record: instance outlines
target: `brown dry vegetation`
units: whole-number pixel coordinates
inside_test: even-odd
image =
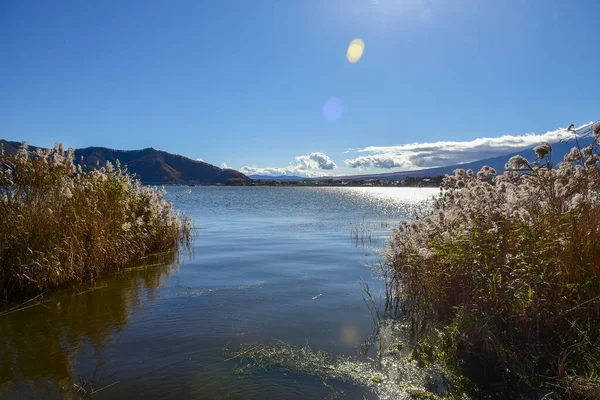
[[[444,358],[482,388],[493,398],[532,398],[540,388],[568,398],[585,398],[585,390],[600,398],[600,215],[600,175],[598,151],[600,124],[595,124],[595,143],[583,149],[576,146],[555,169],[547,160],[553,148],[547,143],[535,148],[539,158],[533,163],[517,156],[508,163],[506,173],[498,175],[488,166],[477,174],[459,169],[443,181],[443,189],[430,215],[411,223],[404,224],[394,232],[389,251],[390,265],[394,273],[394,293],[421,344],[419,349],[428,348],[427,354]],[[583,390],[574,390],[575,380]]]
[[[73,164],[73,150],[64,151],[62,145],[58,144],[54,149],[44,150],[39,149],[34,153],[28,152],[26,144],[14,155],[0,155],[0,296],[2,300],[35,293],[67,283],[92,282],[102,273],[139,262],[140,258],[152,253],[176,250],[181,243],[189,244],[191,236],[191,221],[173,210],[172,204],[163,199],[164,191],[143,186],[123,169],[108,162],[100,168],[87,171]]]

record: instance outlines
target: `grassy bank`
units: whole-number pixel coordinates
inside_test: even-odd
[[[92,282],[103,272],[113,270],[139,262],[140,258],[152,253],[176,250],[181,243],[189,243],[191,236],[191,221],[173,210],[172,204],[163,199],[164,191],[143,186],[122,168],[109,163],[87,172],[74,163],[72,150],[64,151],[63,146],[58,144],[54,149],[40,150],[31,155],[25,144],[14,156],[0,155],[0,299],[6,300],[16,297],[33,294],[68,283]]]
[[[442,358],[466,375],[492,398],[534,398],[544,392],[553,398],[600,398],[600,208],[600,177],[598,149],[600,125],[595,125],[595,143],[585,148],[576,147],[555,166],[550,161],[552,147],[546,143],[536,148],[537,160],[531,162],[519,156],[511,158],[503,175],[486,166],[479,172],[459,170],[443,181],[442,192],[430,214],[414,222],[404,224],[394,231],[389,250],[389,257],[394,279],[394,293],[419,342],[419,347],[428,358]]]

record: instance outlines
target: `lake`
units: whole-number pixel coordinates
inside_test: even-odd
[[[23,310],[0,314],[0,398],[79,398],[92,390],[94,399],[180,398],[199,399],[227,398],[250,399],[280,399],[329,398],[333,391],[318,378],[271,367],[251,374],[240,373],[239,364],[226,351],[248,343],[285,343],[364,360],[373,355],[363,346],[375,329],[373,315],[363,299],[365,292],[359,281],[363,279],[376,293],[381,285],[369,265],[381,260],[380,252],[391,229],[401,220],[411,218],[440,190],[431,188],[237,187],[167,187],[167,197],[175,203],[175,207],[192,216],[198,233],[190,253],[182,251],[178,260],[161,263],[154,259],[140,260],[140,266],[109,275],[94,284],[44,295],[41,301],[30,302]],[[332,383],[344,398],[376,398],[375,394],[367,388],[340,381]]]

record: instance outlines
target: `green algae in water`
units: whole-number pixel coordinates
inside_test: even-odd
[[[255,371],[275,368],[286,371],[292,371],[320,377],[326,386],[332,388],[329,382],[335,380],[353,383],[372,391],[381,399],[433,399],[454,398],[449,394],[448,383],[444,377],[447,372],[440,365],[434,364],[430,365],[425,368],[419,367],[418,363],[405,357],[401,358],[391,354],[384,355],[379,362],[359,361],[350,357],[340,356],[334,357],[325,352],[312,349],[308,346],[299,347],[280,341],[270,344],[254,343],[242,344],[237,350],[226,350],[230,356],[226,361],[235,360],[241,365],[236,369],[239,375],[247,376]],[[435,388],[438,394],[432,393],[431,388]]]
[[[416,389],[408,389],[407,392],[412,399],[426,399],[435,400],[440,399],[442,398],[438,396],[433,393],[422,390]]]

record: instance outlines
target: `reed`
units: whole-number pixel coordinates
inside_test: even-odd
[[[377,228],[385,228],[384,223],[380,223],[380,227],[377,224],[368,222],[363,219],[360,223],[354,224],[350,224],[350,238],[352,243],[357,247],[369,248],[375,246],[378,242],[379,238],[377,234]]]
[[[441,192],[430,214],[421,219],[403,224],[393,232],[388,251],[389,266],[393,272],[395,304],[399,304],[421,343],[442,349],[437,353],[498,398],[528,397],[541,388],[575,398],[578,393],[572,382],[599,395],[598,377],[600,372],[600,174],[599,163],[600,123],[594,126],[595,143],[582,149],[577,145],[555,168],[550,161],[552,147],[548,142],[536,147],[537,159],[531,162],[518,155],[509,161],[503,175],[486,166],[479,172],[459,170],[444,179]]]
[[[118,163],[114,166],[109,162],[92,170],[83,170],[81,164],[75,165],[72,149],[65,151],[62,144],[56,144],[54,149],[38,150],[33,154],[24,143],[15,155],[0,154],[0,294],[4,301],[17,297],[33,294],[68,283],[94,282],[101,273],[132,265],[148,254],[177,250],[180,244],[189,245],[192,237],[191,220],[175,210],[164,198],[165,191],[143,186]]]

